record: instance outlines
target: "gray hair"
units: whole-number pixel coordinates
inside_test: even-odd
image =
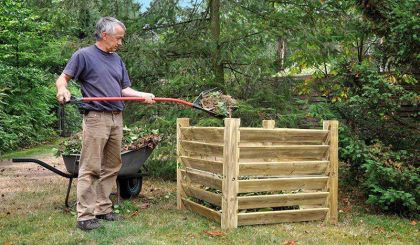
[[[125,25],[120,21],[113,17],[102,17],[97,21],[96,26],[95,34],[96,40],[101,40],[102,38],[102,32],[105,32],[113,34],[115,30],[115,26],[117,25],[121,26],[124,30],[125,32],[126,28]]]

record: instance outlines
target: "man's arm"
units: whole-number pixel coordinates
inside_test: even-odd
[[[57,94],[56,96],[59,103],[63,104],[68,101],[70,100],[71,94],[69,90],[67,89],[68,81],[69,81],[73,78],[72,77],[66,74],[62,73],[58,78],[56,81]]]
[[[140,97],[145,99],[145,103],[151,104],[156,102],[153,100],[155,97],[153,94],[149,93],[142,92],[138,91],[135,90],[130,87],[128,87],[124,89],[123,88],[122,93],[123,97]]]

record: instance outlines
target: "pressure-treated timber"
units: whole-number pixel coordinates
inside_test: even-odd
[[[242,196],[238,197],[238,205],[239,209],[251,209],[260,208],[279,207],[299,205],[321,205],[325,203],[328,196],[328,192],[315,192],[313,193],[307,193],[285,194],[266,195],[246,196]]]
[[[281,129],[275,128],[275,122],[271,120],[263,120],[263,128],[239,128],[239,120],[226,119],[224,128],[180,126],[176,133],[180,135],[177,140],[177,160],[179,168],[177,175],[180,180],[182,193],[177,195],[185,207],[221,223],[223,229],[235,228],[239,225],[263,224],[317,220],[325,220],[333,224],[337,222],[338,172],[338,121],[324,121],[324,129]],[[253,210],[263,208],[284,209],[288,207],[297,209],[265,212],[249,212]],[[210,203],[221,208],[220,212],[204,206],[200,202]],[[296,193],[272,194],[284,191],[299,191]],[[221,190],[221,194],[216,193],[211,189]]]
[[[275,211],[262,212],[246,213],[238,213],[238,225],[268,224],[278,223],[283,222],[295,222],[306,221],[321,220],[325,219],[326,214],[329,208],[316,208],[312,209],[297,210]]]
[[[250,159],[259,159],[263,158],[278,159],[285,159],[293,161],[304,160],[321,160],[326,151],[329,149],[329,145],[286,145],[276,146],[254,146],[240,147],[240,158],[247,159],[250,161]]]
[[[212,192],[207,191],[203,189],[191,186],[183,185],[183,188],[187,196],[189,196],[205,201],[218,206],[220,207],[222,202],[222,198],[221,194],[217,194]]]
[[[239,180],[239,188],[238,193],[258,192],[271,191],[292,190],[305,189],[315,190],[319,190],[324,188],[327,183],[328,177],[297,177],[295,178],[277,178],[265,179],[243,180]]]
[[[191,141],[181,140],[181,147],[187,152],[193,152],[196,154],[201,154],[211,156],[219,157],[223,156],[223,144],[215,143],[206,143],[195,141]]]
[[[329,132],[327,130],[307,129],[296,129],[278,128],[274,129],[248,128],[240,128],[241,138],[241,142],[251,142],[249,141],[258,142],[281,142],[285,141],[290,142],[298,141],[317,142],[322,143]]]
[[[327,170],[328,161],[288,161],[283,162],[266,162],[244,163],[239,163],[239,176],[263,176],[284,175],[288,175],[315,174],[322,174]]]
[[[199,204],[190,200],[188,200],[183,198],[182,200],[186,208],[197,213],[206,217],[219,223],[221,222],[221,216],[220,212],[218,212],[212,209]]]
[[[223,159],[224,164],[223,168],[222,207],[221,227],[224,229],[229,229],[236,228],[238,219],[237,217],[238,209],[238,203],[237,199],[238,191],[238,180],[239,168],[238,164],[239,158],[239,148],[240,134],[239,130],[240,124],[240,120],[236,119],[226,118],[224,122],[225,123],[224,136]]]
[[[181,170],[181,177],[185,177],[184,176],[188,177],[190,181],[194,183],[199,184],[217,189],[222,190],[222,179],[214,175],[210,175],[204,172],[195,171],[192,169],[187,168],[186,170]]]
[[[214,161],[203,159],[191,157],[181,156],[180,161],[187,167],[204,171],[212,172],[213,173],[222,175],[223,171],[223,162],[221,161]]]
[[[186,197],[185,196],[185,192],[182,188],[182,179],[180,161],[181,163],[180,157],[186,153],[181,149],[180,143],[183,138],[180,128],[183,127],[189,126],[189,119],[187,118],[178,118],[177,121],[177,209],[184,209],[183,203],[182,203],[181,199]]]
[[[224,138],[224,129],[219,127],[181,127],[181,131],[183,135],[185,140],[194,141],[200,141],[210,143],[221,143],[222,145]]]
[[[324,121],[323,124],[325,130],[329,130],[330,134],[329,141],[329,154],[330,165],[328,169],[329,175],[329,179],[328,188],[330,195],[328,204],[330,211],[328,212],[327,219],[330,223],[335,224],[338,222],[338,121]]]

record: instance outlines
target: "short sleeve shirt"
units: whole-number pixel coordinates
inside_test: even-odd
[[[125,65],[119,55],[115,53],[108,53],[101,50],[96,45],[92,45],[85,48],[80,49],[76,51],[68,62],[63,72],[64,73],[70,76],[75,80],[80,82],[82,95],[84,97],[122,97],[122,89],[132,86]],[[121,101],[103,102],[95,102],[83,103],[81,107],[89,110],[110,111],[122,111],[124,107],[124,103]]]

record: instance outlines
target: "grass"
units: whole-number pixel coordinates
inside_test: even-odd
[[[119,222],[106,222],[101,229],[90,232],[84,232],[75,228],[75,219],[74,208],[70,209],[63,208],[63,202],[65,187],[61,181],[54,181],[55,185],[48,185],[48,180],[37,180],[41,186],[32,188],[25,192],[16,193],[9,199],[2,204],[2,211],[0,215],[0,244],[14,244],[18,243],[27,244],[132,244],[281,244],[288,241],[295,241],[300,244],[418,244],[419,238],[419,225],[412,225],[409,220],[393,216],[367,214],[360,208],[348,213],[340,213],[339,224],[335,226],[325,225],[321,222],[290,223],[274,225],[265,225],[241,227],[218,236],[209,235],[205,231],[211,231],[220,230],[219,225],[191,212],[176,209],[175,183],[154,179],[146,179],[144,192],[146,197],[135,199],[126,204],[124,211],[125,221]],[[150,204],[148,208],[144,208],[146,203]],[[72,197],[74,201],[74,188]]]
[[[29,149],[16,151],[9,152],[2,155],[0,155],[0,160],[22,157],[27,157],[43,155],[48,154],[53,154],[54,152],[54,148],[56,148],[58,144],[62,139],[59,139],[54,142],[47,144],[40,145]]]
[[[143,196],[121,204],[117,209],[124,214],[125,220],[120,222],[104,222],[102,228],[89,232],[84,232],[75,228],[75,208],[64,208],[64,201],[67,179],[51,174],[46,171],[36,170],[38,174],[31,174],[34,169],[29,170],[24,168],[18,170],[2,165],[4,171],[0,172],[0,244],[184,244],[321,244],[420,244],[419,224],[415,224],[410,220],[395,216],[370,214],[362,207],[354,206],[350,209],[343,208],[344,203],[340,203],[340,208],[346,211],[340,212],[338,226],[328,225],[321,222],[285,223],[283,224],[246,226],[215,236],[209,234],[205,231],[221,231],[219,224],[188,211],[176,209],[176,183],[154,178],[145,178],[142,192]],[[70,200],[73,204],[75,200],[75,184],[73,184]]]

